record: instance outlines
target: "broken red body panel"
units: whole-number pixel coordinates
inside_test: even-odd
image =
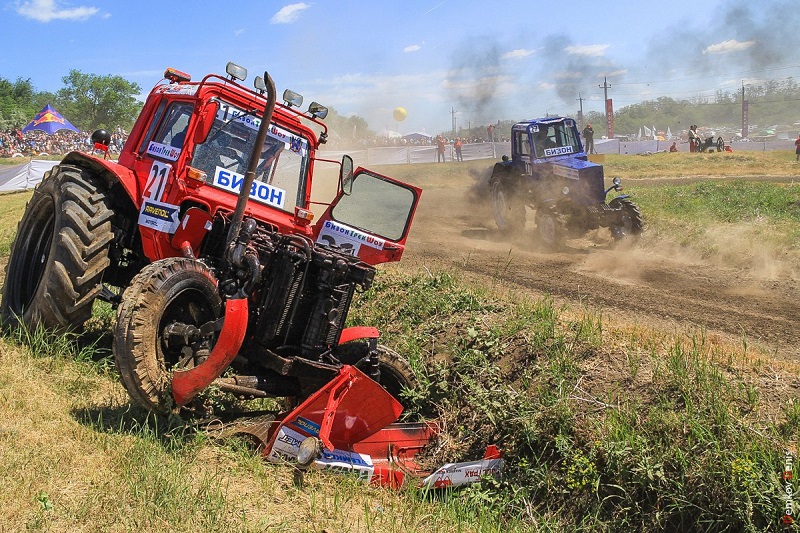
[[[397,488],[410,482],[434,488],[451,487],[478,481],[482,475],[497,474],[502,466],[502,453],[494,446],[489,446],[483,460],[445,465],[433,472],[421,467],[416,456],[440,433],[436,422],[408,423],[396,422],[402,412],[402,405],[379,385],[355,367],[345,365],[334,379],[291,411],[259,428],[250,426],[247,432],[260,438],[265,435],[263,455],[272,462],[295,461],[301,442],[308,437],[317,437],[325,447],[314,468],[331,468],[355,473],[359,478],[376,485]]]

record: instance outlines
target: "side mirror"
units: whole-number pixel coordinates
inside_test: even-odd
[[[215,100],[211,100],[205,105],[200,114],[198,125],[194,134],[194,144],[201,144],[205,141],[213,125],[220,106],[219,102]]]
[[[354,166],[352,158],[348,155],[343,155],[342,160],[340,178],[340,182],[343,194],[348,195],[352,194],[353,183],[354,175],[353,177]]]
[[[327,116],[328,112],[328,108],[322,105],[317,102],[312,102],[309,106],[308,111],[312,116],[319,119],[323,119]]]

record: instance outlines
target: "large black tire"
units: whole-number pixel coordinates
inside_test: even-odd
[[[22,325],[32,329],[40,326],[55,330],[78,329],[91,315],[93,302],[101,291],[103,273],[110,264],[109,249],[113,241],[111,219],[113,214],[107,193],[100,178],[90,172],[71,166],[55,166],[37,187],[18,226],[6,271],[0,314],[5,324],[16,327]]]
[[[400,394],[404,388],[413,389],[418,385],[417,379],[409,363],[397,352],[383,345],[378,344],[377,349],[379,360],[379,367],[380,373],[379,384],[397,400],[404,404]],[[337,347],[336,354],[341,362],[359,367],[359,362],[367,355],[368,345],[362,341],[354,341]]]
[[[123,384],[133,401],[146,409],[166,415],[173,409],[174,403],[171,392],[171,382],[172,370],[185,356],[178,347],[168,347],[163,338],[164,328],[171,323],[178,322],[199,327],[207,322],[215,320],[223,314],[223,305],[216,287],[216,280],[208,267],[199,261],[185,258],[168,258],[150,264],[138,274],[123,295],[123,301],[118,310],[114,332],[113,349],[116,366]],[[191,360],[185,367],[194,366]]]
[[[612,234],[615,240],[637,238],[643,232],[643,220],[639,207],[629,198],[618,198],[611,201],[610,206],[615,208],[619,207],[621,210],[621,215],[620,224],[611,226]]]
[[[537,209],[535,217],[536,226],[539,243],[545,251],[553,251],[564,245],[566,237],[566,228],[563,227],[563,223],[560,216],[559,216],[551,210],[545,209]]]
[[[494,217],[499,230],[505,233],[515,233],[521,231],[525,225],[526,215],[524,202],[509,184],[500,179],[492,180],[491,191],[491,204]]]

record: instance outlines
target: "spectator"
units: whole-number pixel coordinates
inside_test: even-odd
[[[462,149],[463,144],[461,138],[456,138],[454,144],[455,151],[456,155],[456,160],[462,162],[463,162]]]
[[[437,162],[446,162],[445,155],[445,148],[446,144],[445,140],[442,135],[438,135],[436,140],[437,150]]]
[[[697,126],[692,124],[689,129],[688,135],[690,152],[696,152],[700,139],[699,135],[696,130]]]
[[[670,147],[669,151],[672,152],[678,152],[678,147],[677,149],[676,141],[675,143],[674,141]]]
[[[796,161],[800,161],[800,134],[799,132],[797,140],[795,141],[796,151]]]
[[[593,141],[594,131],[590,124],[588,122],[582,132],[586,142],[585,150],[587,154],[596,154]]]

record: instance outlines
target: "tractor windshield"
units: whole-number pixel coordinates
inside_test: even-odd
[[[574,126],[574,122],[570,120],[564,120],[564,121],[547,124],[532,124],[531,129],[536,158],[542,158],[577,153],[582,151],[580,141],[577,135],[577,130]]]
[[[239,193],[258,132],[261,118],[223,101],[220,106],[209,134],[205,142],[195,147],[191,165],[206,172],[207,183],[235,194]],[[250,195],[252,200],[293,213],[296,206],[304,207],[305,187],[309,157],[308,140],[276,124],[272,124],[262,147],[256,172],[256,181]]]

